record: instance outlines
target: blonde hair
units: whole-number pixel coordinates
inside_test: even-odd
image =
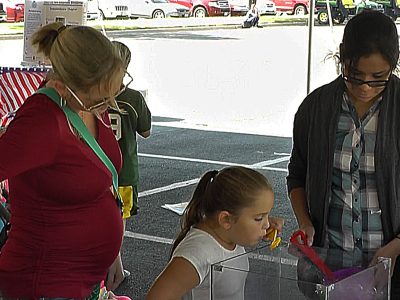
[[[128,46],[125,44],[121,42],[117,41],[112,41],[113,45],[116,47],[119,52],[122,59],[126,67],[127,68],[130,63],[131,59],[131,52]]]
[[[55,77],[61,80],[73,90],[78,91],[89,92],[92,88],[97,87],[101,90],[110,92],[110,98],[115,100],[112,94],[115,87],[120,85],[119,79],[122,79],[125,68],[119,52],[113,45],[110,40],[95,29],[87,26],[73,26],[67,27],[59,22],[55,22],[42,27],[32,36],[32,45],[37,47],[39,53],[43,53],[50,61],[52,65]]]

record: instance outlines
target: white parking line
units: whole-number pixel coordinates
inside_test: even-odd
[[[199,178],[195,178],[197,179],[193,179],[186,181],[176,183],[166,186],[146,191],[140,192],[138,196],[141,197],[147,196],[171,190],[190,185],[195,184],[201,179]]]
[[[290,156],[290,153],[286,153],[274,152],[274,155],[279,156]]]
[[[266,167],[269,165],[275,164],[281,162],[287,161],[290,157],[284,157],[266,161],[261,162],[251,165],[239,164],[228,162],[209,160],[189,158],[182,157],[170,156],[151,154],[146,154],[140,153],[137,155],[144,157],[160,159],[164,159],[184,161],[197,162],[220,165],[229,166],[242,166],[257,169],[269,170],[274,171],[283,172],[287,172],[287,169],[282,168]],[[171,184],[166,186],[157,188],[150,190],[144,191],[139,193],[138,197],[143,197],[175,189],[195,184],[199,182],[200,178],[197,178],[185,181]]]
[[[266,168],[266,166],[275,164],[280,162],[289,161],[289,156],[284,157],[265,161],[250,165],[246,164],[240,164],[231,162],[221,161],[210,160],[190,158],[185,157],[169,156],[153,154],[138,153],[138,156],[151,158],[162,159],[174,160],[194,162],[198,162],[202,163],[219,165],[230,166],[240,166],[252,168],[257,169],[262,169],[276,171],[287,172],[287,168]]]
[[[266,166],[272,165],[278,163],[288,161],[290,158],[290,156],[287,156],[283,157],[271,160],[260,162],[252,165],[249,167],[256,168],[262,168]]]
[[[125,237],[133,238],[142,240],[146,240],[148,241],[161,243],[168,244],[172,244],[174,240],[172,239],[165,238],[154,236],[152,236],[144,234],[136,233],[126,230],[124,234]]]
[[[138,156],[153,158],[161,159],[176,160],[182,161],[197,162],[203,163],[220,165],[233,166],[246,166],[248,165],[234,163],[230,162],[217,161],[213,160],[198,159],[182,157],[170,156],[151,154],[145,154],[139,153]]]

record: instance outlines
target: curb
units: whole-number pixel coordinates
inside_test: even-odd
[[[133,32],[142,33],[149,32],[172,31],[198,31],[205,30],[228,29],[241,29],[241,23],[238,24],[214,24],[204,25],[182,26],[176,26],[154,27],[140,27],[133,29],[127,29],[123,30],[119,29],[106,29],[106,32],[111,35],[115,33],[127,32],[125,33]],[[306,26],[308,22],[306,21],[304,22],[278,22],[270,23],[266,22],[259,24],[265,27],[290,26]],[[23,33],[8,33],[0,34],[0,40],[8,40],[23,39]],[[98,30],[102,31],[102,28],[98,28]]]
[[[23,34],[19,33],[15,34],[0,34],[0,40],[10,40],[23,39]]]

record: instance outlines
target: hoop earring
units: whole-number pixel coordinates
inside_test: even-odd
[[[60,99],[60,103],[61,107],[67,106],[66,105],[66,101],[62,96]]]

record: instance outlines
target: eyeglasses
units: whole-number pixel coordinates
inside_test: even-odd
[[[372,88],[377,87],[385,87],[389,81],[389,79],[385,80],[380,80],[364,81],[353,77],[342,75],[342,77],[345,81],[350,83],[354,85],[361,86],[361,85],[366,84],[370,87]]]
[[[116,98],[122,94],[133,81],[133,79],[131,75],[127,72],[126,71],[126,76],[128,80],[127,84],[123,84],[123,86],[120,91],[116,93],[113,97],[107,97],[103,98],[97,103],[89,107],[86,107],[77,95],[67,86],[66,87],[67,89],[73,96],[82,108],[83,108],[87,111],[92,112],[100,108],[105,106],[109,107],[110,105],[110,100]]]

